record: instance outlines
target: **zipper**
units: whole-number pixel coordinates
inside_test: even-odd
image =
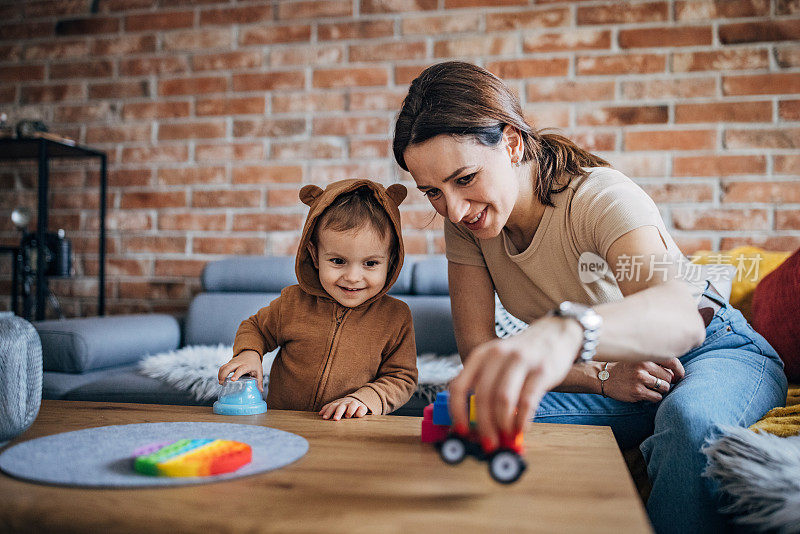
[[[340,312],[338,304],[334,311],[335,325],[331,341],[326,356],[325,365],[324,365],[316,393],[313,400],[313,405],[310,407],[312,411],[318,403],[327,383],[331,363],[334,350],[337,344],[337,340],[340,329],[351,308],[342,307]]]

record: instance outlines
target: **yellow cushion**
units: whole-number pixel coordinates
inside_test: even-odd
[[[800,434],[800,386],[790,384],[787,396],[787,406],[775,408],[766,413],[759,421],[748,428],[754,431],[762,431],[774,434],[782,437],[786,437]]]
[[[736,266],[737,271],[732,284],[730,302],[735,308],[739,309],[749,322],[750,316],[753,292],[760,281],[788,258],[792,252],[772,252],[751,246],[743,246],[727,251],[699,251],[692,257],[692,261],[699,264],[728,264]]]

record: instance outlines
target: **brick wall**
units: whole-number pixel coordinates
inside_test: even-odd
[[[655,198],[684,252],[750,243],[776,250],[800,247],[800,45],[800,3],[795,0],[530,1],[526,0],[349,0],[260,2],[225,0],[97,0],[98,13],[90,14],[90,0],[3,1],[0,13],[0,108],[14,121],[22,117],[43,119],[51,129],[109,153],[108,309],[114,313],[156,310],[181,313],[198,287],[198,275],[206,261],[229,254],[293,254],[305,211],[295,197],[300,184],[360,176],[412,185],[390,157],[392,122],[410,80],[428,64],[456,57],[479,63],[504,78],[519,94],[533,125],[559,128],[630,175]],[[68,315],[91,315],[95,309],[98,166],[71,161],[53,166],[51,228],[65,228],[76,250],[76,277],[52,284]],[[26,163],[0,167],[0,241],[9,245],[18,239],[7,215],[18,204],[35,208],[35,171]],[[442,252],[441,225],[421,195],[413,191],[403,211],[409,253]],[[1,293],[9,295],[9,260],[0,257]]]

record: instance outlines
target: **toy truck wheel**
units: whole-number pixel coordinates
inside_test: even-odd
[[[464,458],[466,454],[466,445],[463,440],[454,436],[446,438],[442,443],[439,450],[442,460],[447,463],[453,465],[460,463]]]
[[[489,470],[493,479],[500,483],[509,484],[514,482],[519,479],[525,469],[526,465],[524,461],[517,453],[507,450],[501,450],[492,455],[489,461]]]

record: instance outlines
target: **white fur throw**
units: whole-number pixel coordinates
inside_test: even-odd
[[[190,392],[197,401],[206,401],[216,397],[221,387],[218,383],[217,376],[219,368],[232,357],[232,346],[218,345],[216,346],[190,346],[168,352],[145,357],[139,364],[141,374],[164,381],[181,390]],[[417,362],[419,374],[417,393],[431,403],[437,392],[444,390],[448,382],[460,372],[462,366],[458,355],[440,356],[433,354],[419,355]],[[265,355],[263,360],[264,376],[264,385],[268,385],[270,369],[277,350]]]
[[[786,438],[766,433],[757,433],[741,427],[724,427],[722,436],[709,442],[703,450],[710,462],[703,475],[713,478],[719,482],[722,490],[731,497],[731,503],[723,508],[722,512],[735,514],[734,522],[750,526],[759,531],[776,531],[782,533],[800,533],[800,435]]]

